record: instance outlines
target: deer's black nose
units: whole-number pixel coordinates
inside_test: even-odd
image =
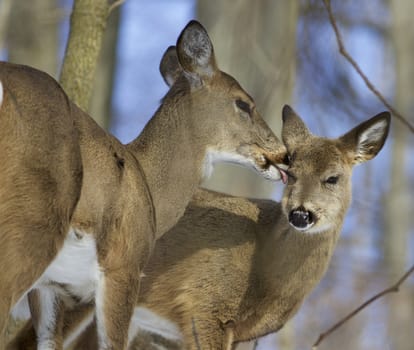
[[[304,229],[313,224],[314,222],[314,215],[309,211],[302,207],[292,210],[289,214],[289,221],[291,225],[298,229]]]

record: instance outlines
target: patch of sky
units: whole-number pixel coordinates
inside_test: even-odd
[[[139,134],[149,119],[155,112],[162,98],[167,91],[167,87],[159,72],[159,63],[164,52],[171,45],[175,45],[178,35],[190,19],[194,18],[194,0],[157,0],[155,1],[128,1],[124,3],[121,13],[122,18],[119,36],[118,51],[114,97],[114,115],[110,131],[123,142],[129,142]]]

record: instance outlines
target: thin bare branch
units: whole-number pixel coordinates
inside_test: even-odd
[[[412,124],[395,109],[374,86],[364,73],[360,67],[357,63],[347,51],[344,46],[342,36],[337,25],[336,20],[333,14],[330,0],[322,0],[328,13],[329,19],[335,34],[340,54],[345,57],[352,66],[360,76],[363,80],[370,91],[372,91],[391,113],[407,127],[410,131],[414,133],[414,125]]]
[[[339,328],[350,319],[354,317],[358,313],[376,300],[387,294],[394,292],[398,292],[401,285],[414,271],[414,264],[395,284],[388,288],[380,292],[369,299],[362,304],[343,318],[326,331],[321,333],[318,339],[312,347],[312,350],[317,350],[321,342],[329,335]]]
[[[116,0],[118,1],[114,1],[110,6],[108,10],[108,15],[117,7],[121,5],[126,1],[124,0]]]

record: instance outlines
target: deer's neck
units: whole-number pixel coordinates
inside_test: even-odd
[[[241,340],[275,331],[284,325],[284,323],[294,315],[306,297],[322,278],[327,269],[339,234],[340,228],[327,232],[315,235],[308,235],[297,232],[290,227],[284,215],[279,215],[277,220],[269,229],[259,233],[256,247],[253,257],[253,267],[248,288],[238,310],[244,310],[239,316],[241,321],[236,332],[236,338]]]
[[[273,288],[277,288],[282,293],[290,294],[298,289],[303,291],[312,289],[317,282],[321,279],[327,268],[339,235],[342,222],[333,229],[320,234],[308,234],[299,232],[293,229],[286,221],[285,216],[282,216],[282,222],[278,222],[270,237],[260,243],[261,256],[260,269],[263,274],[262,278]]]
[[[262,300],[258,309],[262,308],[263,312],[256,310],[258,315],[269,313],[265,310],[274,310],[274,321],[282,324],[293,315],[304,299],[322,278],[327,269],[342,226],[342,221],[334,229],[320,234],[305,234],[294,230],[288,223],[284,215],[280,215],[278,220],[271,230],[263,233],[259,238],[257,242],[254,267],[254,274],[260,283],[256,284],[254,300]],[[249,309],[249,300],[245,300],[247,309]]]
[[[156,215],[158,237],[164,233],[174,225],[182,215],[193,194],[203,177],[203,165],[206,149],[202,144],[202,138],[194,132],[191,126],[184,124],[191,118],[184,118],[186,111],[184,106],[179,110],[168,110],[160,108],[144,129],[140,136],[128,146],[143,168],[152,197]]]

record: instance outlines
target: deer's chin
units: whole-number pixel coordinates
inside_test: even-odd
[[[322,224],[312,223],[306,227],[300,228],[293,226],[295,225],[289,224],[293,227],[298,231],[304,234],[308,234],[312,235],[317,234],[321,234],[323,233],[331,230],[333,225],[327,224]]]
[[[287,176],[284,170],[285,165],[274,165],[262,154],[252,155],[247,153],[241,152],[220,151],[209,149],[204,160],[203,173],[204,178],[207,178],[211,175],[214,164],[220,162],[231,163],[253,169],[267,180],[276,181],[282,180],[285,184],[287,180]]]
[[[313,222],[307,225],[308,226],[300,227],[296,226],[290,222],[289,223],[295,230],[305,233],[313,233],[309,231],[311,230],[314,225],[315,227],[315,223]]]

